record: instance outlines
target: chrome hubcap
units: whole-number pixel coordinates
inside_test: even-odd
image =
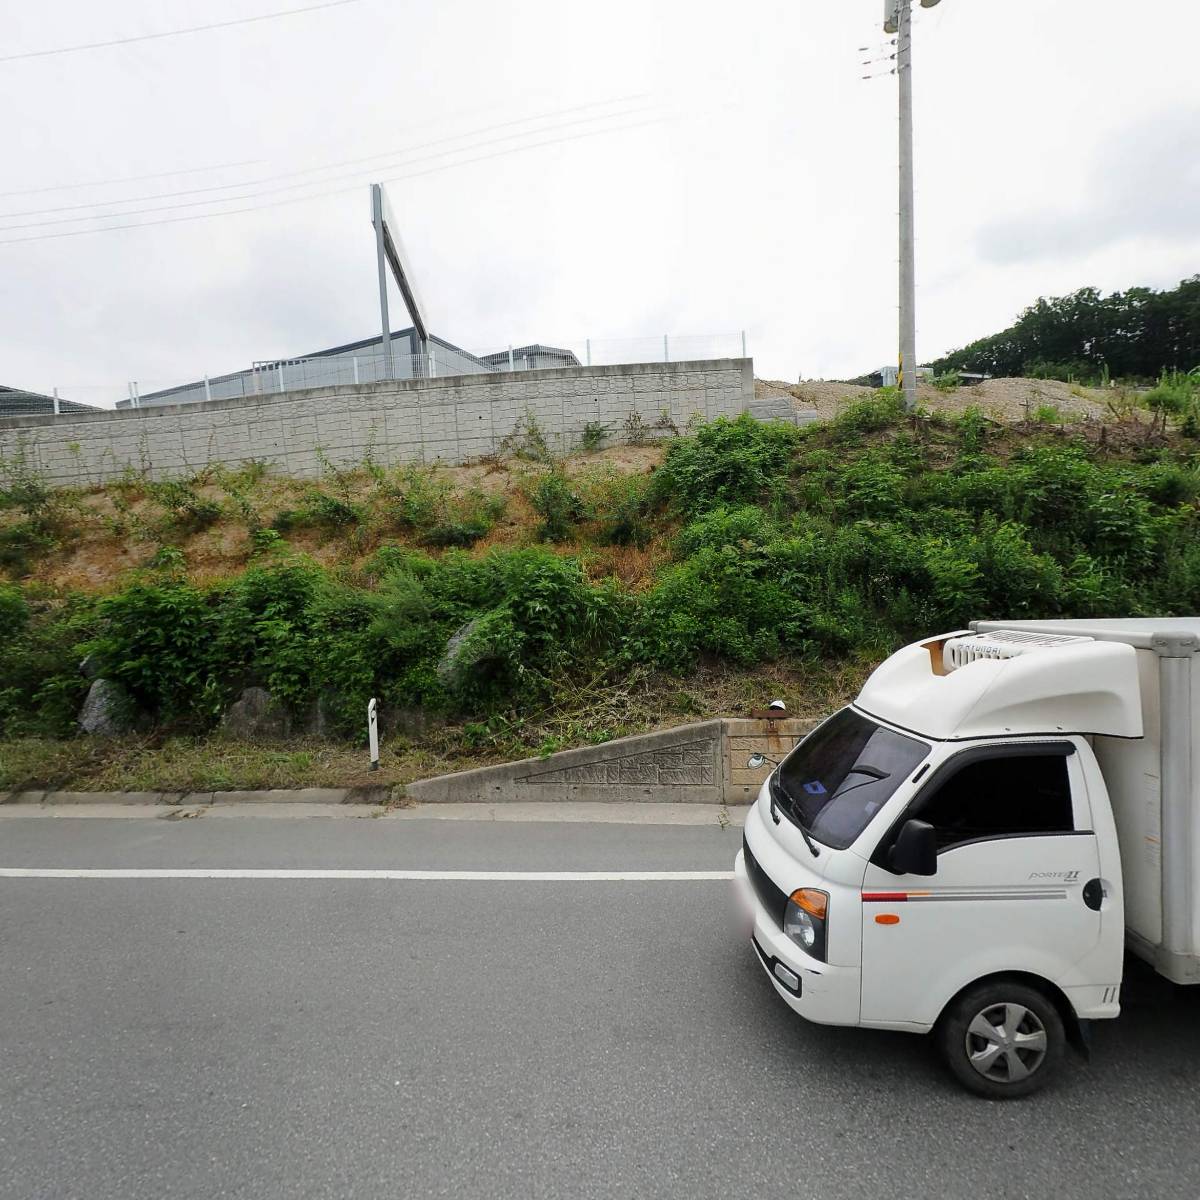
[[[968,1059],[975,1070],[984,1077],[995,1082],[1017,1082],[1030,1076],[1040,1067],[1047,1051],[1047,1036],[1043,1024],[1033,1011],[1020,1004],[998,1003],[981,1010],[969,1023],[965,1039],[965,1047]]]

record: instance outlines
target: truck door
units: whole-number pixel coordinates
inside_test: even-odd
[[[1072,967],[1096,948],[1101,931],[1097,880],[1101,873],[1082,770],[1072,742],[1060,741],[967,748],[939,766],[873,855],[863,883],[862,1020],[897,1026],[932,1024],[946,1001],[966,984],[997,971],[1028,971],[1066,986],[1091,979],[1072,979]],[[886,869],[892,839],[902,823],[914,817],[934,825],[938,848],[936,873],[931,876],[897,875]]]

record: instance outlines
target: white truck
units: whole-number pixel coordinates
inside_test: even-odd
[[[1177,984],[1200,984],[1200,618],[984,622],[901,649],[874,671],[854,703],[830,716],[775,766],[746,817],[743,847],[735,861],[735,886],[751,918],[753,947],[779,995],[801,1016],[819,1023],[934,1033],[953,1073],[966,1088],[993,1099],[1025,1095],[1045,1084],[1063,1059],[1067,1043],[1084,1044],[1088,1021],[1118,1017],[1125,947]]]

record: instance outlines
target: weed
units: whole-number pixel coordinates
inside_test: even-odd
[[[554,457],[545,434],[532,410],[527,409],[510,433],[501,442],[501,451],[525,460],[546,463],[551,463]]]
[[[531,505],[541,519],[537,532],[538,537],[543,541],[560,542],[566,540],[571,534],[575,525],[585,518],[586,508],[580,495],[575,491],[565,473],[558,469],[552,469],[538,476],[528,490],[528,498]]]
[[[650,428],[637,410],[631,410],[623,422],[624,436],[623,441],[632,446],[643,446],[651,443],[654,439]]]
[[[599,422],[589,421],[584,425],[578,449],[583,453],[592,453],[602,448],[610,432],[610,426]]]
[[[158,482],[146,482],[145,489],[147,496],[165,511],[164,531],[172,531],[184,535],[198,533],[214,524],[222,515],[222,506],[218,503],[200,496],[192,483],[180,480]]]
[[[649,519],[651,504],[649,476],[624,475],[610,469],[591,476],[583,481],[586,491],[585,505],[597,523],[596,541],[605,545],[632,546],[643,549],[651,540],[654,532]]]

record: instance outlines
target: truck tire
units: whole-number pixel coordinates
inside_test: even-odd
[[[1044,1086],[1058,1070],[1065,1052],[1066,1032],[1056,1005],[1041,991],[1026,983],[1002,978],[974,985],[950,1003],[939,1024],[936,1034],[944,1057],[959,1083],[972,1092],[989,1099],[1013,1099],[1029,1095]]]

